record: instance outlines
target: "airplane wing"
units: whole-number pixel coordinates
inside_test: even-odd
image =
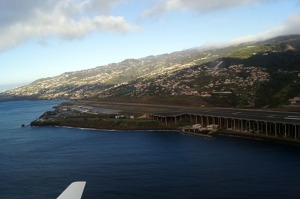
[[[79,182],[74,182],[72,183],[59,195],[57,199],[81,199],[86,183],[85,181],[77,181]]]

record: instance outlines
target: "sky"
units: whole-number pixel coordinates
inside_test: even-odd
[[[29,83],[37,79],[59,75],[65,72],[82,70],[117,62],[130,58],[139,58],[204,46],[219,46],[251,41],[256,41],[288,34],[300,34],[300,0],[108,0],[0,0],[0,91]]]

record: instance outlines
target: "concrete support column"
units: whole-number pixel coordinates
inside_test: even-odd
[[[243,123],[242,125],[243,121],[244,120],[240,120],[240,124],[239,122],[240,126],[240,131],[243,131]]]
[[[241,120],[241,131],[244,131],[243,124],[243,120]]]
[[[228,119],[227,117],[226,119],[226,129],[228,129],[229,128]]]
[[[286,124],[284,124],[285,128],[285,134],[284,136],[286,139],[287,135],[287,128]]]
[[[276,123],[274,124],[275,130],[275,137],[277,137],[277,124]]]
[[[234,120],[233,118],[234,130],[236,130],[235,118]]]
[[[260,122],[256,121],[257,125],[257,134],[259,134],[259,123]]]
[[[251,130],[251,121],[249,121],[248,124],[248,131],[250,134]]]
[[[265,122],[266,126],[266,135],[268,135],[268,124],[269,123]]]
[[[203,116],[201,116],[201,124],[202,128],[204,125],[203,120]]]
[[[296,125],[294,125],[295,131],[295,139],[297,139],[297,130]]]
[[[198,116],[196,114],[196,124],[198,124]]]
[[[167,121],[167,117],[165,117],[165,124],[168,125]]]

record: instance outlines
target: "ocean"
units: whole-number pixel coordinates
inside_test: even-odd
[[[198,137],[183,135],[177,132],[159,131],[117,131],[80,129],[60,127],[34,127],[26,126],[22,128],[22,124],[28,124],[46,111],[59,104],[59,101],[19,101],[15,102],[0,102],[0,198],[56,198],[73,181],[87,181],[86,188],[82,198],[300,198],[300,148],[298,147],[247,139],[221,136],[216,136],[212,141]]]

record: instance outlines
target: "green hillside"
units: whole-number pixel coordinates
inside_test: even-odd
[[[150,56],[139,59],[128,59],[124,61],[81,71],[65,73],[59,76],[41,79],[22,87],[0,93],[0,100],[37,99],[91,99],[98,100],[142,102],[149,103],[185,104],[203,106],[240,107],[275,107],[287,104],[290,97],[300,96],[300,35],[283,36],[256,43],[246,43],[225,48],[193,49],[155,56]]]

